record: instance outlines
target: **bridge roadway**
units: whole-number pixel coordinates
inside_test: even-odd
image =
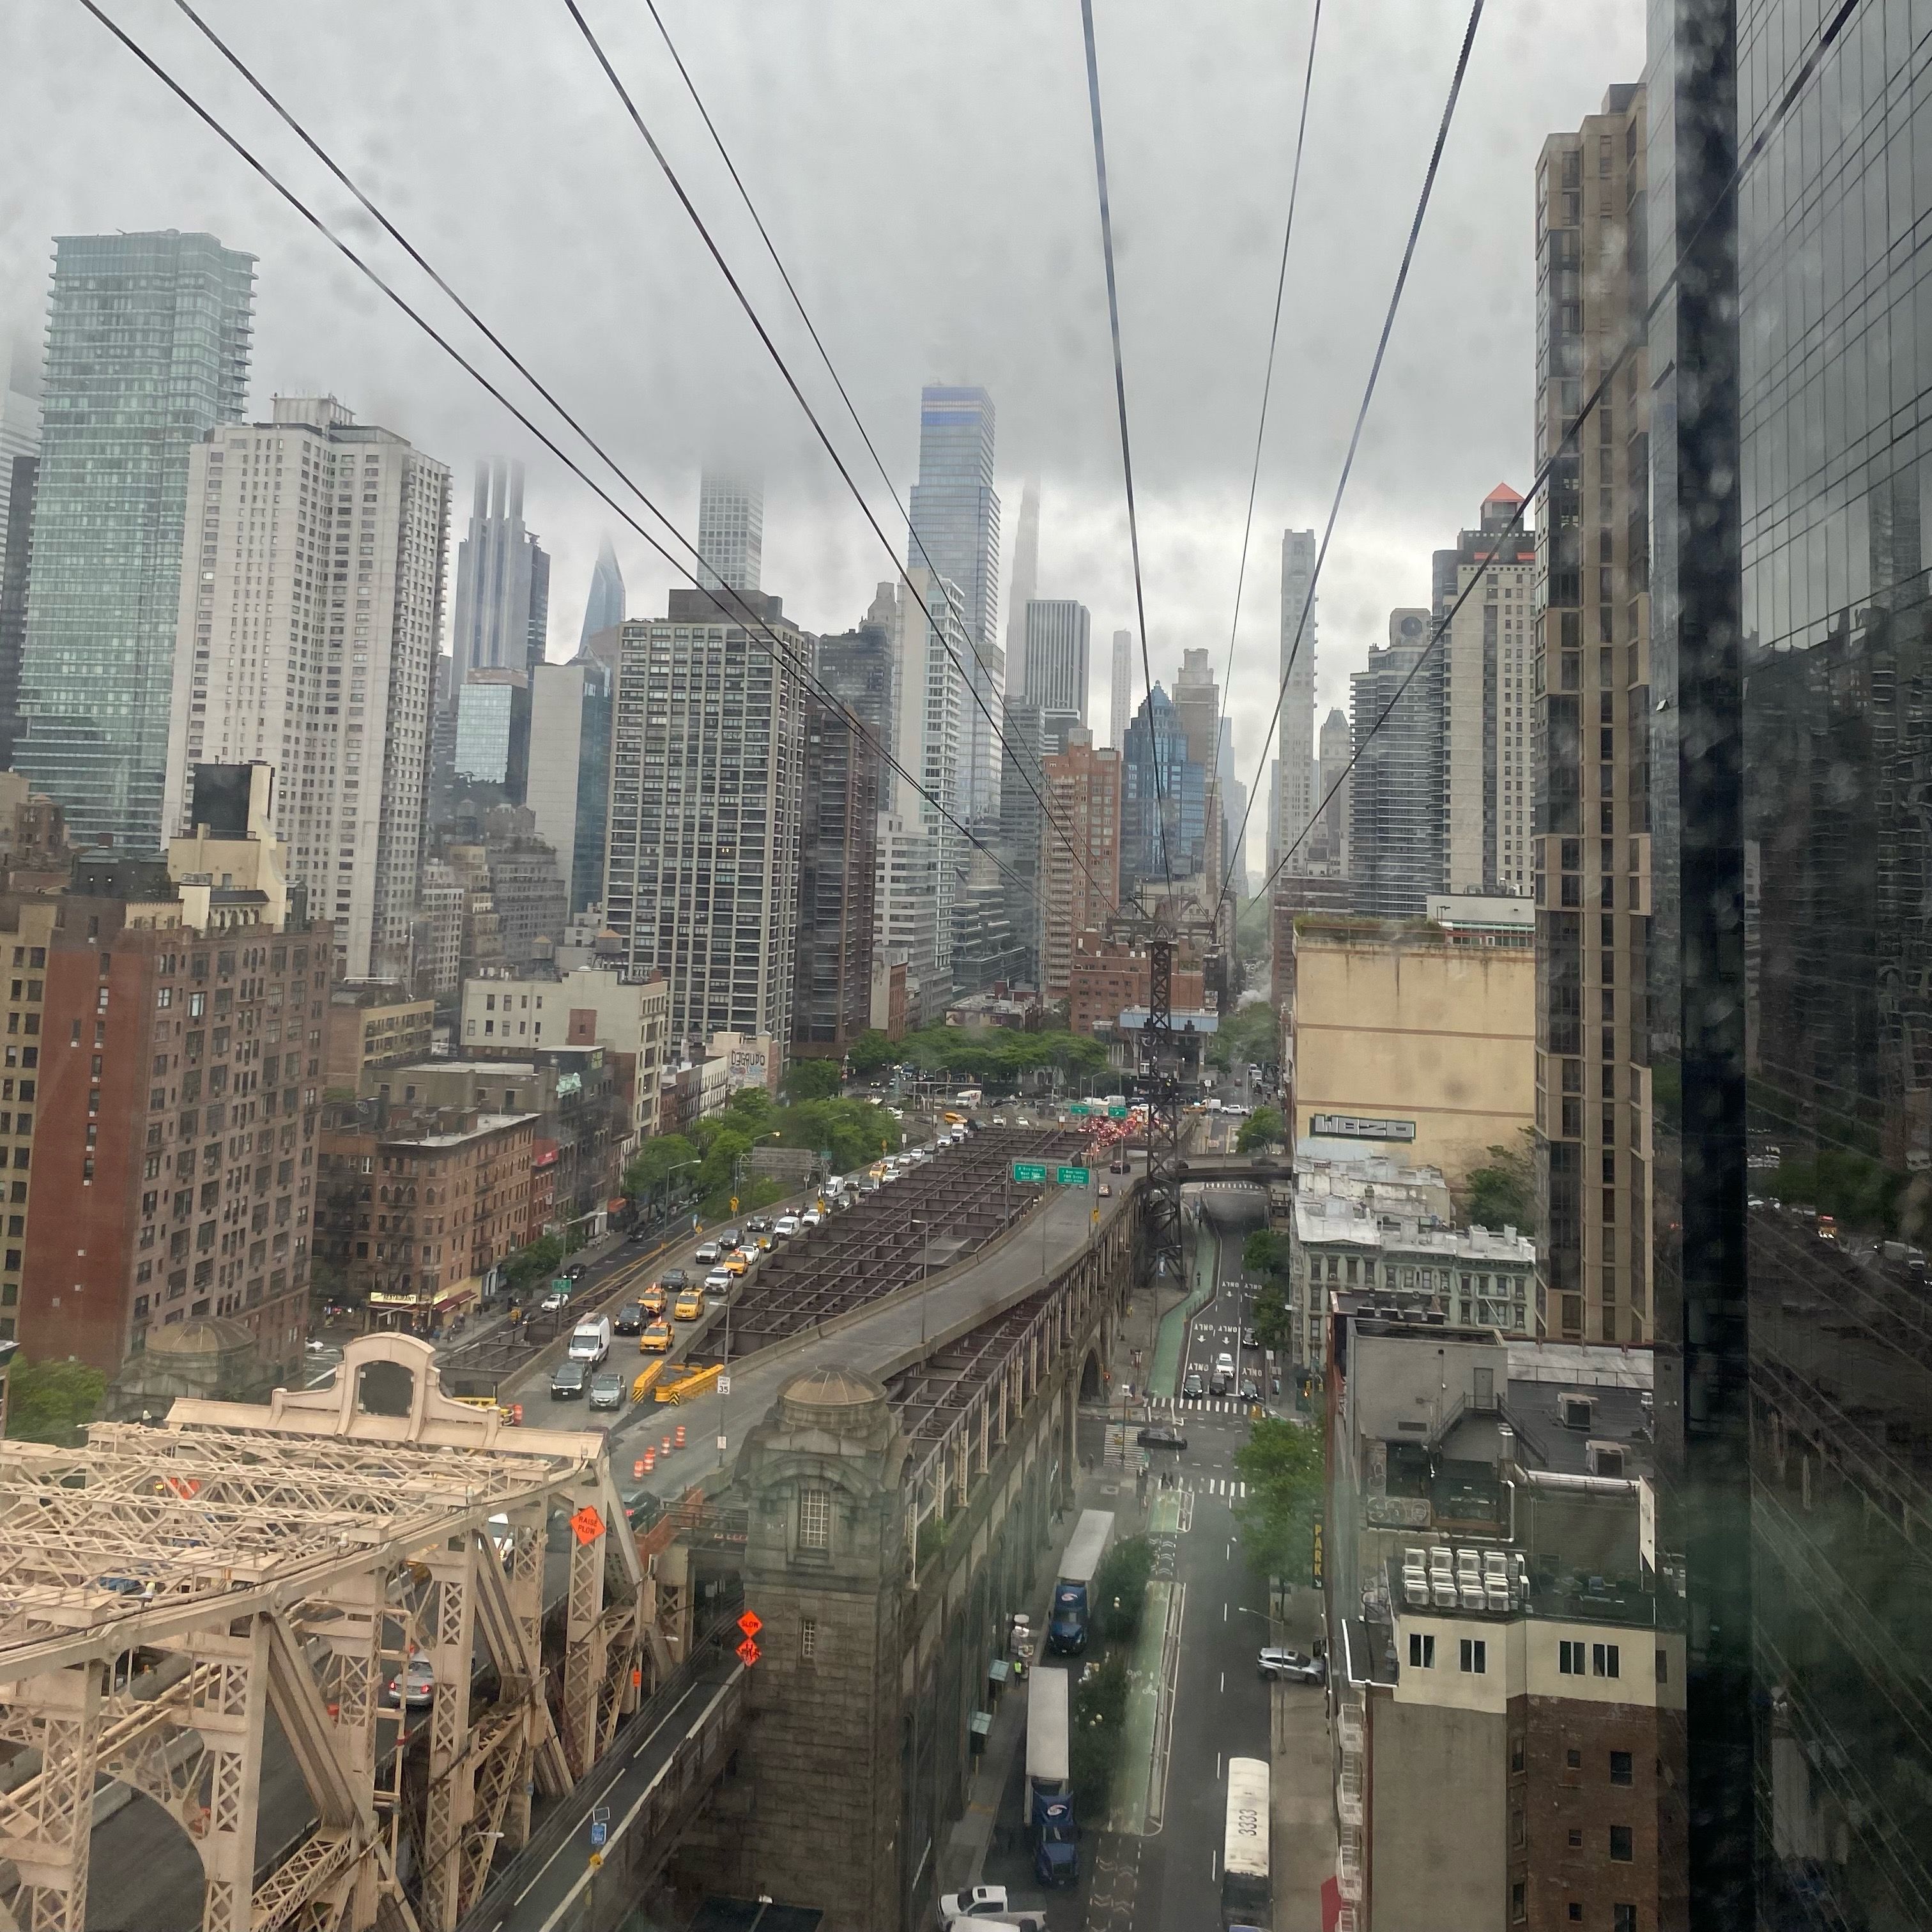
[[[611,1454],[614,1472],[628,1503],[646,1495],[674,1498],[700,1482],[712,1490],[722,1485],[743,1436],[767,1414],[782,1387],[796,1375],[833,1365],[859,1368],[884,1381],[931,1352],[1012,1308],[1077,1257],[1090,1238],[1090,1210],[1100,1209],[1102,1229],[1129,1209],[1133,1177],[1112,1177],[1113,1195],[1103,1199],[1092,1189],[1054,1189],[996,1245],[932,1279],[928,1286],[878,1306],[840,1329],[806,1343],[771,1347],[731,1366],[730,1395],[705,1394],[687,1407],[640,1403],[614,1425]],[[679,1420],[687,1426],[690,1445],[640,1479],[630,1474],[632,1462]],[[722,1456],[715,1443],[720,1432],[728,1442]]]

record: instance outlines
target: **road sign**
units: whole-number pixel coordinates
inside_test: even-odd
[[[737,1626],[746,1637],[755,1637],[764,1627],[762,1618],[754,1611],[748,1610],[736,1621]]]
[[[753,1639],[747,1636],[736,1647],[736,1654],[747,1666],[754,1665],[759,1660],[762,1654],[760,1648]]]
[[[716,1438],[716,1448],[721,1454],[725,1451],[728,1447],[728,1436],[722,1432]]]
[[[728,1396],[731,1392],[731,1380],[728,1374],[721,1373],[717,1382],[718,1392],[723,1396]]]
[[[600,1514],[593,1506],[586,1504],[569,1518],[571,1526],[580,1544],[587,1545],[604,1533],[604,1524]]]
[[[1129,1110],[1125,1105],[1108,1106],[1107,1112],[1109,1118],[1118,1120],[1125,1118]]]
[[[740,1204],[740,1198],[734,1194],[730,1199],[730,1212],[735,1213],[738,1211]]]
[[[600,1852],[593,1850],[590,1856],[588,1862],[590,1868],[593,1873],[602,1868],[603,1860]]]
[[[1012,1179],[1016,1184],[1044,1184],[1048,1178],[1046,1163],[1018,1161],[1012,1162]]]
[[[1065,1186],[1086,1186],[1090,1182],[1090,1171],[1087,1166],[1060,1165],[1057,1167],[1056,1177],[1058,1184]]]
[[[601,1820],[592,1820],[590,1827],[590,1843],[593,1850],[601,1850],[608,1839],[608,1823]]]
[[[1070,1116],[1083,1118],[1088,1116],[1091,1110],[1087,1104],[1082,1102],[1070,1103],[1067,1110]]]

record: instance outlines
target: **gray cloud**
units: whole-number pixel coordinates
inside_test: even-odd
[[[902,494],[916,466],[918,388],[935,377],[983,382],[996,397],[1009,547],[1024,473],[1043,476],[1041,590],[1088,602],[1101,640],[1132,618],[1078,10],[1072,0],[661,0],[668,22]],[[809,626],[849,624],[890,568],[556,0],[206,1],[208,17],[684,526],[694,529],[697,466],[707,448],[755,448],[766,470],[766,583]],[[1165,679],[1187,645],[1225,651],[1308,22],[1306,4],[1099,0],[1097,15],[1154,668]],[[253,398],[326,388],[466,472],[476,456],[500,449],[527,460],[530,519],[554,553],[552,648],[572,646],[599,535],[613,528],[635,610],[658,604],[670,572],[361,280],[74,4],[38,0],[9,10],[0,70],[0,323],[36,332],[55,232],[202,226],[260,256]],[[1541,142],[1642,70],[1641,7],[1521,0],[1490,6],[1321,593],[1320,703],[1338,702],[1392,605],[1426,601],[1429,560],[1498,479],[1528,482],[1533,372],[1532,170]],[[1460,40],[1464,10],[1437,0],[1328,7],[1234,683],[1236,747],[1246,776],[1274,696],[1281,529],[1322,525]],[[642,8],[584,0],[587,12],[890,531],[892,512]],[[447,308],[165,0],[103,0],[108,10],[440,321]],[[1096,650],[1096,718],[1105,707],[1106,650]]]

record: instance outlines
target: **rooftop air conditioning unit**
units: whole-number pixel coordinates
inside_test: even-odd
[[[1593,1441],[1587,1444],[1588,1468],[1591,1475],[1620,1478],[1625,1474],[1625,1453],[1622,1444]]]
[[[1593,1420],[1595,1399],[1588,1396],[1566,1392],[1558,1396],[1559,1418],[1562,1426],[1568,1429],[1587,1432]]]

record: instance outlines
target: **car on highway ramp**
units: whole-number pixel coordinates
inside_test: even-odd
[[[550,1395],[554,1400],[581,1399],[585,1394],[588,1386],[590,1367],[584,1360],[568,1358],[557,1364],[550,1378]]]
[[[719,1261],[723,1251],[719,1242],[714,1239],[706,1240],[697,1248],[694,1257],[694,1262],[706,1267],[714,1265]]]
[[[703,1295],[696,1291],[687,1289],[678,1296],[673,1309],[673,1317],[677,1322],[692,1322],[700,1319],[703,1316],[704,1306]],[[722,1286],[728,1291],[730,1277],[727,1276],[722,1278]]]
[[[668,1304],[668,1295],[663,1286],[655,1285],[646,1290],[640,1298],[640,1304],[646,1318],[662,1316]]]
[[[384,1690],[384,1701],[392,1707],[421,1709],[429,1708],[434,1700],[436,1685],[433,1667],[427,1659],[413,1657],[406,1662],[402,1671],[390,1678]]]
[[[636,1334],[640,1333],[647,1317],[644,1302],[638,1300],[624,1304],[619,1308],[614,1319],[614,1332],[622,1334]]]
[[[720,1265],[723,1273],[734,1278],[742,1278],[748,1274],[752,1263],[750,1258],[742,1250],[734,1249],[726,1255]]]
[[[673,1331],[660,1312],[659,1316],[648,1324],[640,1335],[639,1343],[640,1352],[666,1353],[670,1348],[673,1339]]]
[[[593,1377],[590,1388],[589,1406],[594,1409],[614,1410],[622,1407],[628,1384],[626,1376],[620,1371],[603,1370]]]

